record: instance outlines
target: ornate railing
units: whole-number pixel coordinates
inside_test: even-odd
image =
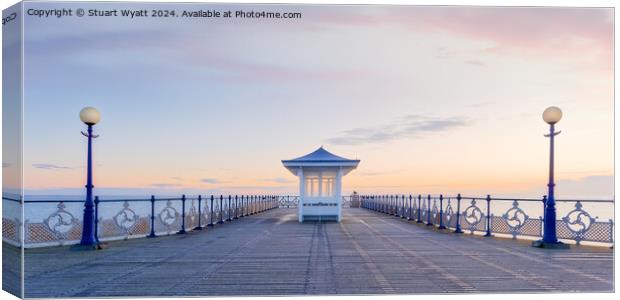
[[[361,195],[362,207],[442,229],[451,229],[456,233],[468,232],[472,234],[507,236],[514,238],[527,238],[532,239],[542,237],[544,221],[543,214],[546,197],[538,199],[478,197],[463,197],[459,195],[454,197],[411,195]],[[584,242],[591,242],[595,244],[613,245],[614,224],[613,217],[613,200],[555,200],[560,219],[556,220],[557,235],[559,239],[577,244]],[[589,205],[589,211],[584,209],[584,205]]]
[[[183,196],[176,198],[159,198],[152,196],[146,199],[105,199],[95,196],[95,226],[96,238],[100,241],[105,241],[144,237],[153,237],[197,230],[232,221],[236,219],[270,210],[278,207],[278,196],[249,195],[194,197]],[[85,200],[23,200],[3,197],[3,206],[19,212],[23,207],[25,219],[21,223],[19,218],[11,219],[6,216],[22,214],[8,214],[3,217],[3,241],[16,245],[23,245],[28,248],[45,246],[77,244],[80,240],[82,231],[82,216]]]

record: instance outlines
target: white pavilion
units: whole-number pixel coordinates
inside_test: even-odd
[[[321,147],[313,152],[304,156],[290,160],[282,160],[283,165],[291,172],[298,177],[300,181],[298,213],[299,222],[315,220],[332,220],[340,222],[341,218],[342,203],[341,199],[342,185],[342,177],[350,172],[358,166],[360,160],[354,160],[348,159],[335,155]]]

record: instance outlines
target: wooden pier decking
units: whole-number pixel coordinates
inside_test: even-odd
[[[445,233],[411,222],[363,209],[344,209],[343,223],[297,223],[296,209],[281,208],[241,219],[210,229],[151,239],[145,238],[109,243],[109,249],[91,252],[70,251],[68,246],[25,250],[25,297],[170,296],[345,294],[375,294],[527,292],[613,292],[613,251],[603,247],[574,247],[569,250],[556,250],[532,248],[530,242]]]

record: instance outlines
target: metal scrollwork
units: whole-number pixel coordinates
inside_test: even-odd
[[[129,204],[126,200],[123,204],[123,208],[112,218],[117,226],[122,229],[125,233],[129,233],[130,229],[137,223],[139,218],[137,214],[133,210],[129,208]]]
[[[581,209],[583,206],[578,200],[575,204],[575,209],[570,212],[564,217],[562,218],[563,222],[567,225],[568,229],[576,235],[574,239],[578,242],[583,239],[584,234],[589,230],[591,226],[597,219],[592,217],[589,213]]]
[[[453,217],[454,211],[451,205],[451,199],[448,199],[448,203],[446,207],[445,214],[446,219],[447,223],[447,226],[449,226]]]
[[[431,210],[431,217],[433,220],[437,220],[438,215],[439,211],[437,204],[437,203],[436,199],[433,199],[433,204]]]
[[[470,225],[469,228],[471,232],[475,231],[476,227],[482,220],[484,216],[483,212],[476,206],[476,202],[475,199],[472,199],[470,206],[465,209],[463,213],[464,218],[466,222]]]
[[[502,216],[510,230],[514,238],[518,234],[520,229],[524,226],[529,217],[519,206],[518,202],[516,200],[512,203],[512,207],[505,212]]]
[[[191,201],[191,205],[190,207],[187,215],[188,215],[189,220],[193,225],[196,220],[198,214],[197,211],[194,200]]]
[[[298,196],[281,196],[279,199],[279,205],[282,207],[297,207],[299,199]]]
[[[161,223],[169,229],[171,229],[176,222],[179,214],[175,208],[171,206],[171,202],[169,199],[166,203],[166,207],[164,207],[158,215],[161,222]]]
[[[73,216],[72,214],[65,210],[66,206],[62,201],[57,206],[57,210],[45,219],[44,218],[43,222],[48,229],[58,237],[62,239],[66,239],[68,234],[73,227],[78,223],[78,219]]]

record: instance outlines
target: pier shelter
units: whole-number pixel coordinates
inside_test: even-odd
[[[288,160],[282,160],[283,165],[292,173],[299,178],[299,196],[298,214],[299,222],[319,220],[331,220],[340,222],[342,217],[342,177],[346,175],[357,167],[360,161],[345,158],[335,155],[321,147],[315,151],[299,158]]]

